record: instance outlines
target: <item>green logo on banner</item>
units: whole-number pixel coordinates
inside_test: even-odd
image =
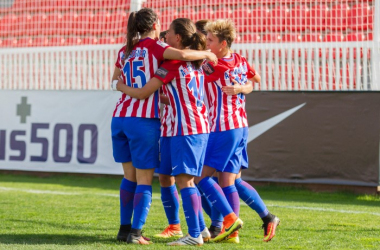
[[[27,104],[27,97],[22,97],[21,100],[21,104],[18,104],[17,107],[17,116],[20,116],[20,123],[26,123],[26,118],[31,115],[31,105],[29,104]]]

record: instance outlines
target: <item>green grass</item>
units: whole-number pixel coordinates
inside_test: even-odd
[[[120,179],[113,177],[80,177],[67,175],[48,177],[42,177],[0,174],[0,249],[163,249],[172,248],[165,245],[165,242],[157,242],[149,246],[132,246],[116,242],[115,237],[118,229],[119,219],[118,190]],[[245,205],[241,205],[241,217],[245,224],[240,233],[241,244],[237,245],[223,244],[204,244],[203,249],[363,249],[380,249],[380,196],[357,195],[349,193],[316,193],[301,189],[266,186],[257,189],[270,211],[280,217],[281,224],[274,239],[268,243],[262,242],[263,232],[261,228],[261,221],[256,213]],[[145,235],[150,236],[162,230],[167,222],[160,199],[159,186],[155,181],[153,189],[153,198],[152,207],[145,226]],[[184,232],[186,230],[182,208],[180,214]]]

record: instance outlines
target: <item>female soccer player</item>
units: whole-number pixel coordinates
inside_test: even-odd
[[[206,194],[209,186],[217,185],[210,177],[217,170],[219,174],[218,176],[219,184],[234,212],[238,217],[240,208],[239,201],[239,195],[245,202],[256,203],[253,205],[247,203],[259,213],[264,223],[265,236],[263,241],[268,241],[274,236],[276,228],[279,222],[277,217],[269,213],[257,192],[253,192],[254,189],[241,180],[240,175],[241,168],[248,168],[248,159],[246,151],[248,132],[248,125],[245,107],[245,98],[244,94],[248,94],[253,90],[253,86],[251,82],[260,82],[260,76],[256,74],[244,57],[235,53],[231,53],[231,45],[234,40],[236,35],[234,26],[231,20],[218,20],[213,22],[208,23],[205,28],[207,32],[207,46],[218,58],[218,64],[215,66],[208,64],[203,65],[206,78],[206,97],[209,110],[209,118],[211,131],[207,148],[204,167],[199,185]],[[239,243],[238,233],[236,232],[229,237],[228,242]],[[218,206],[213,206],[212,209],[219,209]],[[230,79],[234,79],[233,83]]]
[[[145,223],[151,202],[152,189],[151,185],[154,171],[159,165],[159,147],[158,142],[160,134],[159,107],[159,95],[157,91],[144,100],[140,100],[123,94],[119,100],[114,111],[111,125],[113,149],[113,155],[116,162],[122,163],[124,175],[120,188],[120,215],[121,225],[117,236],[118,240],[136,244],[150,244],[141,234],[142,227]],[[205,51],[178,50],[170,47],[166,44],[156,40],[160,32],[160,24],[156,14],[152,9],[144,8],[131,14],[128,21],[127,34],[127,44],[119,51],[111,84],[116,85],[120,76],[126,85],[136,88],[141,88],[149,81],[164,59],[172,59],[192,61],[193,60],[208,59],[212,61],[217,61],[213,53]],[[132,213],[133,220],[131,225]]]
[[[142,88],[132,88],[120,82],[117,85],[117,89],[130,96],[140,99],[146,98],[163,86],[163,92],[169,99],[170,104],[162,120],[161,133],[161,164],[158,172],[174,175],[181,192],[183,207],[188,228],[188,235],[168,244],[169,245],[203,245],[202,229],[199,223],[203,223],[203,229],[207,229],[204,224],[200,203],[200,196],[194,184],[194,176],[199,176],[202,170],[204,157],[209,133],[209,129],[206,106],[203,101],[204,87],[204,76],[201,68],[202,60],[187,62],[172,60],[164,62],[156,72],[153,78]],[[201,50],[205,49],[205,38],[197,33],[194,24],[187,18],[178,18],[172,22],[166,36],[167,42],[175,48],[183,49],[188,48]]]

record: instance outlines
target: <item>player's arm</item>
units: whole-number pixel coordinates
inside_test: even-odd
[[[117,84],[117,90],[118,90],[134,98],[139,99],[146,99],[161,87],[163,83],[162,81],[155,77],[153,77],[141,88],[133,88],[126,85],[125,85],[123,81],[121,79]]]
[[[161,94],[160,97],[160,101],[161,103],[166,105],[170,105],[169,98],[165,95]]]
[[[236,95],[241,93],[244,94],[248,94],[252,92],[253,90],[253,84],[252,84],[254,77],[250,79],[249,80],[245,85],[242,85],[233,79],[231,79],[231,82],[233,82],[233,85],[229,86],[223,86],[222,89],[223,92],[228,95]]]
[[[216,55],[211,52],[207,51],[201,51],[185,49],[186,50],[180,50],[170,47],[168,47],[164,52],[163,57],[166,59],[172,60],[191,61],[201,60],[205,59],[208,61],[213,62],[215,66],[216,65],[218,60],[216,56]]]

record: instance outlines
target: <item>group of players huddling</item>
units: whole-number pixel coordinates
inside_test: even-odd
[[[167,44],[159,40],[160,22],[155,12],[147,7],[131,14],[128,21],[126,45],[119,51],[112,80],[113,87],[123,93],[114,110],[111,128],[114,160],[123,164],[124,176],[120,188],[120,227],[117,237],[119,241],[136,244],[151,244],[152,240],[142,235],[141,230],[146,221],[152,199],[152,181],[154,172],[158,172],[161,188],[161,198],[169,224],[162,233],[156,234],[155,238],[174,238],[168,245],[201,245],[206,241],[219,242],[239,243],[238,231],[244,223],[239,217],[240,198],[249,206],[256,211],[263,221],[264,241],[268,241],[273,238],[280,221],[276,216],[270,213],[254,188],[240,178],[242,169],[248,168],[247,144],[248,126],[245,108],[245,94],[249,94],[253,89],[253,82],[260,82],[260,77],[251,67],[245,58],[231,51],[231,45],[236,35],[233,23],[229,20],[222,20],[197,22],[198,29],[192,21],[186,18],[180,18],[173,20],[165,36]],[[184,236],[181,229],[179,217],[179,199],[175,183],[180,188],[183,208],[188,228],[188,234]],[[206,227],[203,215],[203,209],[210,217],[212,222],[210,229]],[[160,120],[160,102],[164,104],[163,114]]]

